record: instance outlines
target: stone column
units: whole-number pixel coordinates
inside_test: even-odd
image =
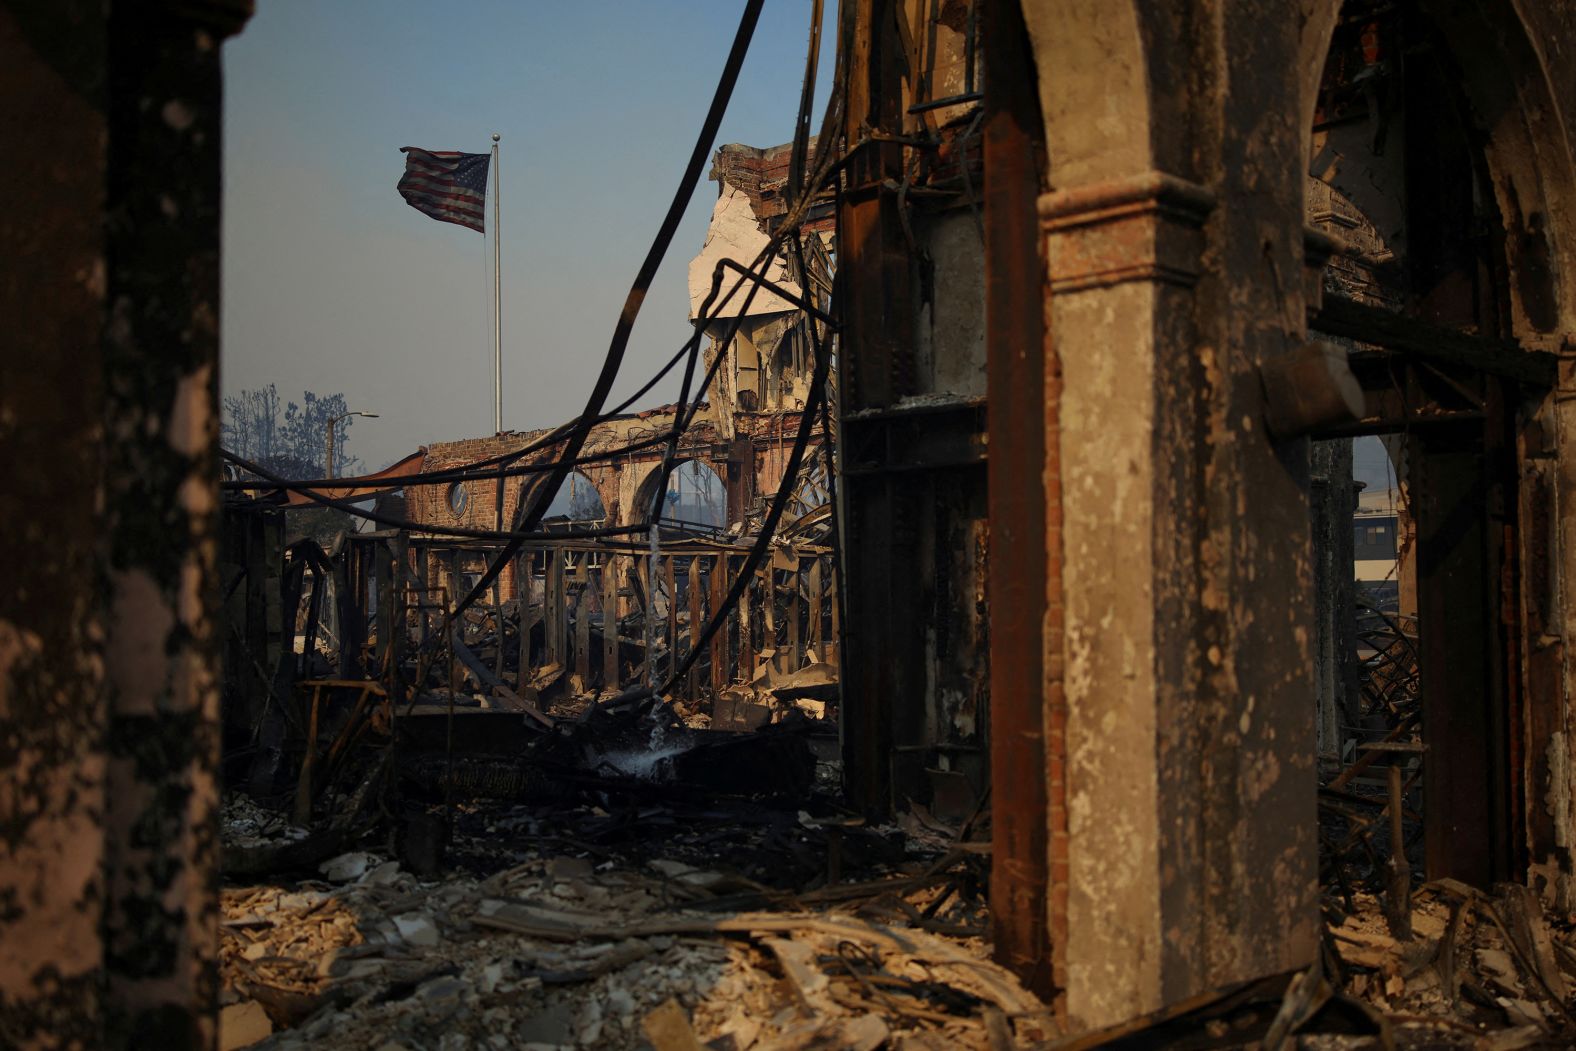
[[[1209,190],[1162,172],[1051,192],[1040,199],[1054,307],[1052,336],[1063,371],[1060,421],[1066,713],[1062,756],[1051,755],[1051,777],[1064,762],[1066,837],[1051,843],[1052,884],[1063,878],[1067,887],[1066,1008],[1074,1028],[1107,1024],[1159,1006],[1166,937],[1162,875],[1165,806],[1184,801],[1162,799],[1158,758],[1194,677],[1172,657],[1193,628],[1186,592],[1196,515],[1185,456],[1192,404],[1191,377],[1171,374],[1194,352],[1188,296],[1199,272],[1203,222],[1215,204]]]
[[[0,192],[7,203],[0,224],[0,351],[0,595],[0,926],[0,1047],[98,1046],[102,1009],[100,907],[103,895],[104,723],[95,510],[99,497],[101,440],[100,328],[104,298],[103,219],[105,163],[104,77],[105,19],[101,2],[0,4],[0,130],[15,147],[0,172]]]
[[[1066,887],[1065,1010],[1072,1029],[1106,1026],[1224,985],[1305,965],[1316,951],[1316,837],[1306,441],[1271,442],[1263,429],[1259,363],[1300,346],[1306,332],[1302,193],[1305,141],[1297,116],[1295,23],[1276,7],[1209,0],[1164,5],[1119,0],[1022,0],[1037,65],[1052,191],[1039,202],[1052,288],[1050,339],[1062,368],[1060,412],[1065,724],[1058,749],[1055,696],[1046,694],[1052,901]],[[1057,791],[1064,793],[1065,840],[1058,843]]]
[[[114,4],[109,21],[107,312],[104,346],[106,471],[102,559],[105,587],[105,666],[108,694],[105,943],[107,1041],[111,1046],[208,1047],[216,1039],[217,951],[218,658],[213,631],[215,603],[221,116],[220,42],[250,15],[250,0]]]
[[[20,2],[0,9],[0,82],[8,141],[27,143],[3,176],[11,219],[0,222],[0,246],[13,261],[0,282],[0,314],[28,321],[8,328],[0,358],[0,431],[9,479],[0,498],[0,543],[8,585],[0,599],[0,732],[8,778],[0,794],[6,829],[0,856],[0,1045],[205,1048],[215,1041],[217,921],[215,836],[218,660],[213,638],[217,422],[220,40],[246,19],[247,0],[151,4]]]

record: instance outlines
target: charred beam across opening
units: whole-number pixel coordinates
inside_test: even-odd
[[[1460,366],[1523,382],[1539,388],[1552,388],[1558,380],[1558,356],[1551,352],[1526,349],[1513,339],[1479,336],[1331,294],[1324,296],[1318,310],[1310,317],[1310,325],[1319,331],[1356,340],[1389,351],[1421,357],[1432,362]]]

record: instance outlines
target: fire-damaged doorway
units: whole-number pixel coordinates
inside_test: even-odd
[[[1319,571],[1317,670],[1320,704],[1321,824],[1337,834],[1322,837],[1321,873],[1327,882],[1410,853],[1428,878],[1452,877],[1481,887],[1525,875],[1530,857],[1526,740],[1530,709],[1523,656],[1527,636],[1522,554],[1526,547],[1520,476],[1531,412],[1554,381],[1553,357],[1529,351],[1511,340],[1504,241],[1515,235],[1496,205],[1491,176],[1452,54],[1440,30],[1413,4],[1346,3],[1331,42],[1311,131],[1307,205],[1310,227],[1340,240],[1316,312],[1310,303],[1311,334],[1343,347],[1363,395],[1361,419],[1320,431],[1314,444],[1314,563]],[[1394,483],[1388,493],[1360,492],[1351,482],[1351,438],[1382,435]],[[1360,564],[1393,549],[1393,587],[1360,584]],[[1387,766],[1402,770],[1386,792]],[[1388,841],[1398,826],[1407,844]],[[1398,801],[1404,822],[1391,821]]]

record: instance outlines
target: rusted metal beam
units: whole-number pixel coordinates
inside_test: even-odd
[[[1501,651],[1503,638],[1498,592],[1503,552],[1496,536],[1504,509],[1482,426],[1442,425],[1415,431],[1409,449],[1418,537],[1419,656],[1424,736],[1431,749],[1424,766],[1425,867],[1429,878],[1452,877],[1483,888],[1510,876],[1507,833],[1509,827],[1507,693]]]
[[[1055,467],[1056,369],[1045,326],[1049,289],[1039,244],[1038,202],[1043,144],[1032,52],[1016,1],[986,0],[984,7],[985,96],[983,217],[985,230],[988,419],[990,455],[987,465],[990,532],[990,762],[992,793],[991,919],[996,957],[1042,996],[1053,987],[1049,918],[1057,907],[1065,920],[1066,886],[1052,884],[1049,864],[1051,837],[1067,828],[1061,781],[1048,785],[1048,771],[1060,776],[1060,762],[1047,763],[1047,748],[1061,752],[1059,659],[1047,668],[1046,654],[1059,654],[1060,536],[1058,483]]]
[[[404,699],[404,658],[408,634],[407,595],[409,586],[410,542],[408,533],[401,532],[390,544],[392,562],[388,597],[389,617],[392,633],[388,641],[389,662],[388,667],[389,692],[395,699]],[[501,627],[500,623],[500,648],[501,644]]]
[[[810,597],[810,604],[807,645],[813,650],[818,660],[825,660],[822,643],[823,631],[823,613],[825,604],[823,595],[822,568],[823,557],[815,554],[812,558],[808,575],[808,586]]]
[[[693,651],[704,623],[702,593],[699,571],[700,556],[693,556],[688,559],[687,583],[686,587],[689,611],[688,632],[688,650]],[[695,697],[698,681],[698,672],[692,665],[687,679],[686,688],[689,696]]]
[[[754,615],[753,609],[759,589],[758,577],[746,590],[739,605],[738,622],[739,626],[738,677],[747,682],[753,677],[755,664],[754,629],[753,623]]]
[[[786,555],[784,562],[790,565],[789,576],[790,592],[787,607],[788,624],[786,641],[789,659],[788,672],[794,671],[802,666],[801,629],[802,606],[801,599],[801,586],[802,576],[800,571],[799,560],[796,554],[779,552],[778,555]]]
[[[546,658],[548,662],[565,663],[566,652],[565,611],[565,597],[563,583],[563,552],[556,548],[549,548],[546,552],[546,566],[543,609]]]
[[[678,626],[678,595],[676,581],[675,559],[670,555],[663,559],[664,578],[667,591],[667,638],[669,665],[668,674],[672,674],[677,668],[680,660]]]
[[[845,423],[852,412],[887,407],[914,390],[915,316],[910,262],[897,200],[883,185],[903,178],[903,147],[895,142],[861,143],[874,132],[896,137],[902,133],[902,52],[893,0],[857,0],[843,16],[853,18],[844,132],[852,154],[838,216],[838,277],[845,295],[840,350],[842,435],[852,438]],[[911,614],[917,607],[917,577],[901,549],[907,524],[901,516],[899,485],[890,475],[848,480],[842,491],[846,514],[847,619],[844,626],[844,784],[851,803],[872,814],[888,811],[893,800],[893,747],[901,705],[922,706],[922,642]]]
[[[1565,641],[1560,633],[1558,521],[1553,470],[1554,436],[1535,419],[1523,421],[1518,436],[1517,462],[1523,465],[1518,504],[1518,587],[1525,615],[1517,641],[1523,676],[1521,733],[1516,738],[1522,745],[1522,761],[1514,766],[1522,796],[1522,841],[1529,859],[1558,856],[1565,831],[1555,808],[1542,805],[1550,784],[1554,784],[1562,757],[1558,745],[1565,731],[1563,675]]]
[[[583,579],[576,589],[574,644],[574,672],[579,678],[583,689],[588,685],[590,673],[590,617],[592,604],[590,573],[582,568],[581,575]]]
[[[620,685],[618,596],[618,556],[607,554],[604,558],[601,574],[602,591],[603,685],[605,689],[617,690]]]
[[[529,682],[536,655],[533,650],[532,639],[537,617],[536,607],[530,602],[534,576],[533,571],[535,552],[528,549],[518,558],[516,591],[518,604],[518,668],[517,685],[523,687]]]

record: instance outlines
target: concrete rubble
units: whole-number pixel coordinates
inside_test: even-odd
[[[223,1047],[355,1049],[580,1048],[637,1049],[959,1048],[1153,1046],[1165,1028],[1050,1042],[1049,1009],[996,964],[975,927],[983,910],[964,895],[947,906],[958,885],[918,879],[901,868],[932,874],[958,834],[926,815],[905,821],[907,862],[876,880],[780,897],[778,910],[728,908],[747,879],[680,861],[539,856],[484,876],[457,873],[424,881],[371,851],[351,852],[323,863],[319,877],[282,884],[227,887],[222,896]],[[1576,927],[1546,919],[1525,890],[1505,885],[1493,897],[1448,880],[1425,885],[1413,896],[1410,939],[1393,936],[1378,898],[1359,891],[1347,905],[1326,901],[1325,951],[1315,970],[1252,997],[1221,997],[1228,1009],[1147,1022],[1181,1032],[1261,1036],[1290,1010],[1298,1012],[1283,1044],[1185,1042],[1185,1046],[1274,1046],[1316,1049],[1453,1048],[1493,1051],[1570,1046],[1576,977]]]
[[[1327,903],[1326,957],[1335,983],[1384,1014],[1395,1046],[1495,1049],[1569,1047],[1576,1030],[1572,993],[1576,979],[1576,929],[1567,917],[1554,922],[1544,916],[1535,896],[1524,887],[1504,884],[1492,896],[1449,879],[1423,885],[1412,898],[1409,939],[1394,937],[1379,899],[1364,893],[1355,894],[1352,912]],[[1309,1044],[1318,1047],[1372,1046],[1348,1041]]]
[[[1026,1046],[1047,1036],[1048,1008],[990,959],[978,929],[979,906],[941,866],[964,855],[937,854],[947,837],[923,830],[875,880],[823,886],[821,894],[776,892],[777,909],[740,911],[727,906],[753,881],[666,857],[641,863],[559,855],[533,858],[482,877],[460,873],[425,881],[367,850],[326,861],[316,877],[282,884],[226,887],[222,897],[223,1048],[439,1049],[492,1048],[751,1048],[987,1048],[1004,1032]]]

